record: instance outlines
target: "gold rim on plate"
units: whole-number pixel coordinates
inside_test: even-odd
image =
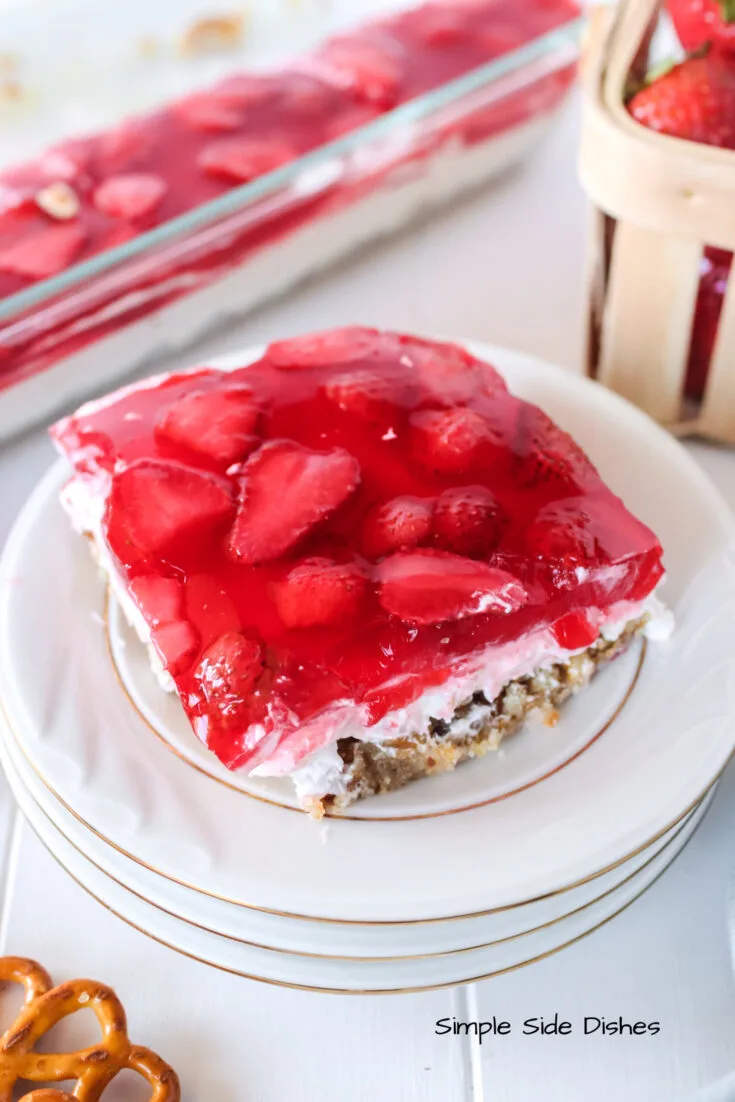
[[[586,903],[553,919],[513,935],[466,947],[438,952],[375,956],[356,956],[336,954],[324,954],[276,947],[227,934],[185,917],[155,902],[104,868],[72,839],[66,833],[41,805],[26,784],[13,762],[10,767],[16,773],[18,781],[39,812],[76,852],[82,856],[104,876],[135,897],[158,911],[201,931],[234,943],[269,952],[301,957],[349,962],[380,963],[384,961],[398,961],[428,959],[456,955],[488,948],[515,940],[551,927],[566,919],[578,914],[600,902],[646,869],[670,845],[676,840],[705,801],[713,794],[718,782],[714,782],[702,799],[678,827],[673,835],[640,866],[615,885]]]
[[[300,921],[317,922],[336,925],[383,926],[423,925],[482,917],[515,909],[554,897],[590,882],[611,871],[637,856],[684,820],[704,798],[709,790],[718,782],[735,754],[735,748],[731,751],[722,767],[701,793],[672,821],[626,855],[588,876],[550,892],[503,906],[458,915],[406,920],[349,920],[320,916],[313,916],[258,906],[222,896],[165,873],[125,850],[92,826],[65,801],[36,766],[24,748],[8,716],[3,702],[0,697],[0,714],[4,719],[9,734],[32,770],[48,790],[68,812],[93,834],[118,853],[164,879],[195,892],[244,909]]]
[[[694,838],[706,816],[706,812],[695,827],[690,836],[659,873],[630,900],[615,912],[583,933],[552,949],[511,966],[481,975],[438,984],[400,988],[368,989],[325,988],[270,979],[243,972],[237,969],[214,963],[178,947],[137,925],[100,898],[77,877],[51,849],[32,824],[29,824],[41,843],[57,864],[92,898],[109,912],[133,929],[155,942],[187,958],[222,972],[271,986],[315,993],[338,995],[387,995],[410,994],[449,989],[462,985],[480,982],[517,971],[528,966],[550,958],[585,939],[591,934],[603,928],[622,914],[658,882]]]
[[[630,682],[617,706],[600,728],[579,748],[564,761],[537,778],[502,794],[461,806],[433,812],[399,815],[372,816],[368,817],[337,811],[325,811],[325,817],[336,820],[357,821],[362,823],[385,822],[404,822],[443,817],[475,810],[508,799],[537,785],[550,778],[574,762],[604,735],[618,718],[629,701],[639,680],[647,654],[647,640],[639,636],[640,645],[638,661]],[[245,797],[279,808],[304,815],[304,810],[291,804],[248,791],[228,781],[203,765],[196,762],[174,746],[158,728],[148,718],[130,693],[116,660],[112,643],[109,612],[111,599],[110,587],[106,586],[103,613],[106,649],[115,679],[122,693],[137,716],[162,744],[179,759],[202,775]]]

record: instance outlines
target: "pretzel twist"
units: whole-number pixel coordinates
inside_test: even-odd
[[[180,1090],[178,1078],[174,1070],[149,1049],[130,1043],[124,1008],[111,988],[95,981],[78,979],[53,987],[49,975],[35,962],[18,958],[1,958],[0,963],[0,980],[21,984],[25,992],[25,1001],[15,1021],[0,1039],[0,1102],[11,1102],[16,1081],[42,1082],[75,1081],[73,1094],[48,1088],[39,1089],[26,1096],[27,1102],[99,1102],[106,1088],[123,1069],[130,1069],[143,1077],[151,1087],[150,1102],[180,1102]],[[101,1028],[101,1043],[77,1052],[50,1054],[33,1051],[41,1038],[54,1026],[66,1017],[84,1008],[92,1008]]]
[[[64,1091],[58,1090],[51,1088],[42,1088],[23,1096],[22,1102],[76,1102],[73,1096]]]

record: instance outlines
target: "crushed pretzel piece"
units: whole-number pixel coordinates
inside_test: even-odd
[[[36,203],[45,213],[58,220],[68,220],[77,216],[80,209],[80,201],[74,189],[67,183],[63,181],[57,181],[42,188],[35,196]]]
[[[324,817],[326,813],[325,805],[321,799],[315,798],[309,798],[304,805],[304,809],[314,821],[321,821]]]
[[[180,42],[181,53],[192,55],[208,53],[231,49],[239,45],[245,32],[246,22],[244,13],[232,13],[200,18],[184,32]]]
[[[137,51],[140,57],[148,59],[157,57],[160,52],[160,43],[154,36],[144,36],[139,39],[137,43]]]
[[[19,81],[10,78],[0,81],[0,100],[18,101],[24,98],[24,91],[22,86]]]

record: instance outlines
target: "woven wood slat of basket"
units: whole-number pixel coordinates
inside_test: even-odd
[[[735,278],[730,281],[701,408],[685,403],[683,395],[703,248],[708,244],[735,251],[735,152],[676,139],[644,129],[629,114],[624,104],[631,71],[637,67],[659,10],[659,0],[622,0],[616,10],[601,8],[592,13],[583,68],[584,106],[580,166],[581,180],[593,205],[588,264],[590,311],[589,372],[678,433],[694,433],[735,444]]]

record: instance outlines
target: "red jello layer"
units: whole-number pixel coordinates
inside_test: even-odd
[[[584,648],[598,636],[599,613],[620,601],[642,601],[662,576],[660,543],[608,488],[581,449],[539,409],[511,395],[497,372],[459,347],[355,327],[272,345],[258,363],[228,373],[208,367],[128,388],[58,424],[52,434],[81,478],[107,499],[102,532],[198,733],[228,766],[254,765],[292,732],[340,703],[358,705],[366,726],[440,684],[486,647],[514,641],[549,626],[564,649]]]
[[[300,157],[569,20],[579,12],[575,0],[520,0],[509,6],[493,0],[443,0],[384,19],[329,41],[277,73],[236,75],[147,116],[129,120],[113,131],[62,143],[37,160],[0,174],[0,299],[13,294],[137,236]],[[369,192],[397,164],[423,158],[450,139],[468,146],[554,107],[573,78],[569,69],[548,76],[492,105],[449,119],[424,139],[418,134],[409,146],[341,180],[316,195],[293,196],[275,216],[266,214],[218,240],[163,265],[83,307],[83,319],[62,309],[52,331],[38,333],[36,324],[0,343],[0,387],[43,368],[104,334],[193,290],[302,225]],[[122,292],[140,292],[121,304]]]

